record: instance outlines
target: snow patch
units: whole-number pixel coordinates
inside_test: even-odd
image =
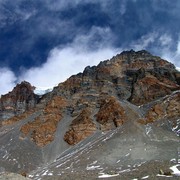
[[[130,169],[124,169],[126,170],[119,171],[119,173],[130,172],[132,170]]]
[[[86,170],[94,170],[100,167],[100,165],[96,165],[98,166],[88,166],[87,165]]]
[[[140,179],[145,179],[149,178],[149,175],[145,176]]]
[[[170,176],[158,174],[158,175],[155,176],[162,177],[172,177],[174,176]]]
[[[172,131],[176,133],[178,135],[176,136],[180,136],[180,128],[179,130],[180,124],[180,119],[177,120],[177,125],[176,126],[172,128]]]
[[[48,170],[47,170],[43,172],[42,176],[46,176],[48,174]]]
[[[176,164],[178,165],[175,165],[169,168],[173,171],[172,175],[173,174],[177,176],[180,176],[180,170],[176,167],[180,167],[180,164]]]
[[[47,93],[52,91],[53,89],[53,87],[36,87],[36,89],[34,91],[35,94],[39,95],[43,95]]]
[[[120,174],[115,174],[109,175],[111,174],[99,173],[102,174],[97,177],[100,178],[104,178],[115,177],[119,175]]]
[[[97,161],[93,161],[90,165],[93,165],[97,163]]]
[[[97,164],[97,161],[93,161],[91,164],[87,165],[86,170],[92,170],[99,169],[103,169],[99,166],[101,165],[94,165]]]
[[[171,162],[176,162],[176,159],[174,158],[169,161]]]
[[[145,130],[147,135],[150,135],[148,134],[152,131],[152,127],[150,125],[146,125],[146,129]]]

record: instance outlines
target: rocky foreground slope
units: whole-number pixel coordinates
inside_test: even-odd
[[[154,179],[159,178],[158,173],[162,175],[171,175],[176,179],[179,175],[168,168],[172,167],[178,169],[180,161],[179,157],[180,151],[179,139],[180,117],[180,74],[171,63],[151,54],[145,50],[136,52],[132,50],[123,52],[108,60],[100,62],[98,66],[86,67],[82,73],[72,76],[64,82],[55,87],[53,91],[42,96],[35,95],[33,91],[35,89],[27,82],[23,82],[15,87],[12,91],[7,94],[2,96],[0,100],[0,121],[1,125],[0,132],[0,172],[9,171],[18,173],[27,172],[32,179],[40,178],[45,179],[74,178],[79,179],[84,177],[93,179],[105,176],[111,176],[111,178],[141,178],[148,176]]]

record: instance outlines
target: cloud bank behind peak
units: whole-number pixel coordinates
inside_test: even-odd
[[[35,86],[53,86],[64,80],[73,74],[80,72],[88,65],[94,65],[98,64],[100,60],[108,59],[115,55],[123,50],[133,49],[138,50],[145,49],[156,55],[160,56],[172,62],[178,67],[180,67],[180,15],[179,11],[180,7],[180,0],[175,0],[172,2],[168,0],[146,0],[113,0],[109,1],[103,0],[40,0],[36,1],[32,0],[4,0],[0,0],[0,61],[1,65],[0,72],[0,81],[1,87],[0,94],[3,94],[12,89],[15,84],[22,80],[30,81]]]

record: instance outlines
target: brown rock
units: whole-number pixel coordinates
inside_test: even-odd
[[[76,144],[82,140],[93,134],[96,130],[96,126],[93,122],[93,121],[90,116],[91,116],[91,114],[90,110],[86,108],[86,109],[83,110],[78,117],[73,120],[70,126],[70,129],[66,132],[64,136],[64,140],[69,144],[72,145]]]
[[[44,146],[48,144],[54,140],[54,135],[56,131],[58,123],[62,118],[63,116],[62,114],[67,104],[65,100],[61,97],[57,96],[54,96],[48,103],[44,109],[43,113],[39,116],[33,121],[31,122],[29,122],[21,127],[21,131],[25,137],[26,136],[30,133],[31,139],[33,141],[39,146],[43,147]]]
[[[118,101],[113,97],[109,97],[109,98],[102,100],[99,111],[96,115],[97,121],[98,122],[101,124],[101,129],[106,131],[122,125],[125,122],[126,118],[125,111]]]
[[[2,119],[2,120],[10,118],[16,115],[22,114],[23,113],[27,110],[29,110],[35,107],[38,101],[38,96],[34,94],[34,87],[29,83],[24,81],[20,84],[17,84],[17,85],[12,91],[5,95],[2,95],[0,101],[0,119]]]
[[[11,125],[22,120],[23,120],[32,114],[33,114],[34,110],[33,108],[32,110],[26,111],[23,113],[19,115],[14,116],[6,120],[2,121],[2,123],[0,123],[4,126],[7,125]]]
[[[157,103],[154,107],[154,112],[159,116],[163,115],[164,114],[163,110],[164,111],[162,107],[162,105],[158,104]]]
[[[41,112],[41,115],[30,122],[21,127],[21,131],[24,137],[29,135],[38,146],[43,146],[53,141],[55,132],[59,121],[62,119],[64,109],[72,119],[72,123],[69,130],[65,134],[64,139],[70,144],[75,144],[95,132],[96,130],[95,122],[101,130],[106,131],[122,125],[127,120],[126,115],[123,107],[120,105],[119,100],[125,99],[136,105],[140,105],[151,102],[169,94],[180,88],[178,84],[180,75],[175,69],[174,65],[156,56],[152,55],[146,51],[140,51],[136,52],[132,50],[130,51],[123,52],[109,60],[100,62],[98,66],[86,67],[83,73],[80,73],[72,76],[64,82],[59,84],[52,92],[45,95],[40,99],[33,92],[33,88],[28,82],[23,82],[13,89],[13,91],[3,96],[0,101],[0,114],[2,121],[0,124],[7,125],[24,119],[34,112]],[[165,117],[176,117],[179,112],[179,102],[171,100],[163,106],[157,103],[149,109],[145,117],[138,121],[145,124],[152,122]],[[87,107],[93,109],[94,112],[97,112],[96,116],[90,112],[88,113]],[[12,118],[5,121],[3,120],[12,117]]]
[[[172,120],[172,121],[180,116],[180,91],[177,91],[177,92],[168,96],[161,101],[157,101],[147,112],[144,119],[139,119],[138,122],[142,124],[144,124],[151,123],[156,121],[165,119]]]
[[[176,90],[180,88],[178,85],[171,81],[167,79],[163,78],[161,81],[159,80],[154,76],[150,75],[145,75],[147,76],[143,78],[134,83],[133,87],[133,91],[130,100],[133,104],[140,105],[150,102],[156,99],[164,96],[168,94],[171,94],[171,92]]]

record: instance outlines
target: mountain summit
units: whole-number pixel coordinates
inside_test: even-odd
[[[63,178],[72,178],[79,179],[83,177],[95,179],[98,177],[109,176],[117,177],[121,176],[125,179],[140,178],[147,176],[155,179],[159,173],[163,176],[170,175],[176,178],[177,174],[168,168],[172,167],[173,170],[179,166],[179,160],[178,153],[180,153],[179,143],[180,93],[180,72],[175,69],[174,65],[144,50],[136,52],[131,49],[115,56],[112,59],[100,62],[97,66],[90,67],[86,67],[83,72],[72,76],[64,82],[61,83],[50,92],[41,96],[34,94],[34,88],[27,82],[23,82],[15,87],[12,91],[7,94],[2,96],[0,100],[0,121],[1,125],[0,138],[1,145],[0,154],[0,170],[19,173],[24,172],[29,173],[29,177],[34,179]],[[39,166],[43,167],[37,170]]]

